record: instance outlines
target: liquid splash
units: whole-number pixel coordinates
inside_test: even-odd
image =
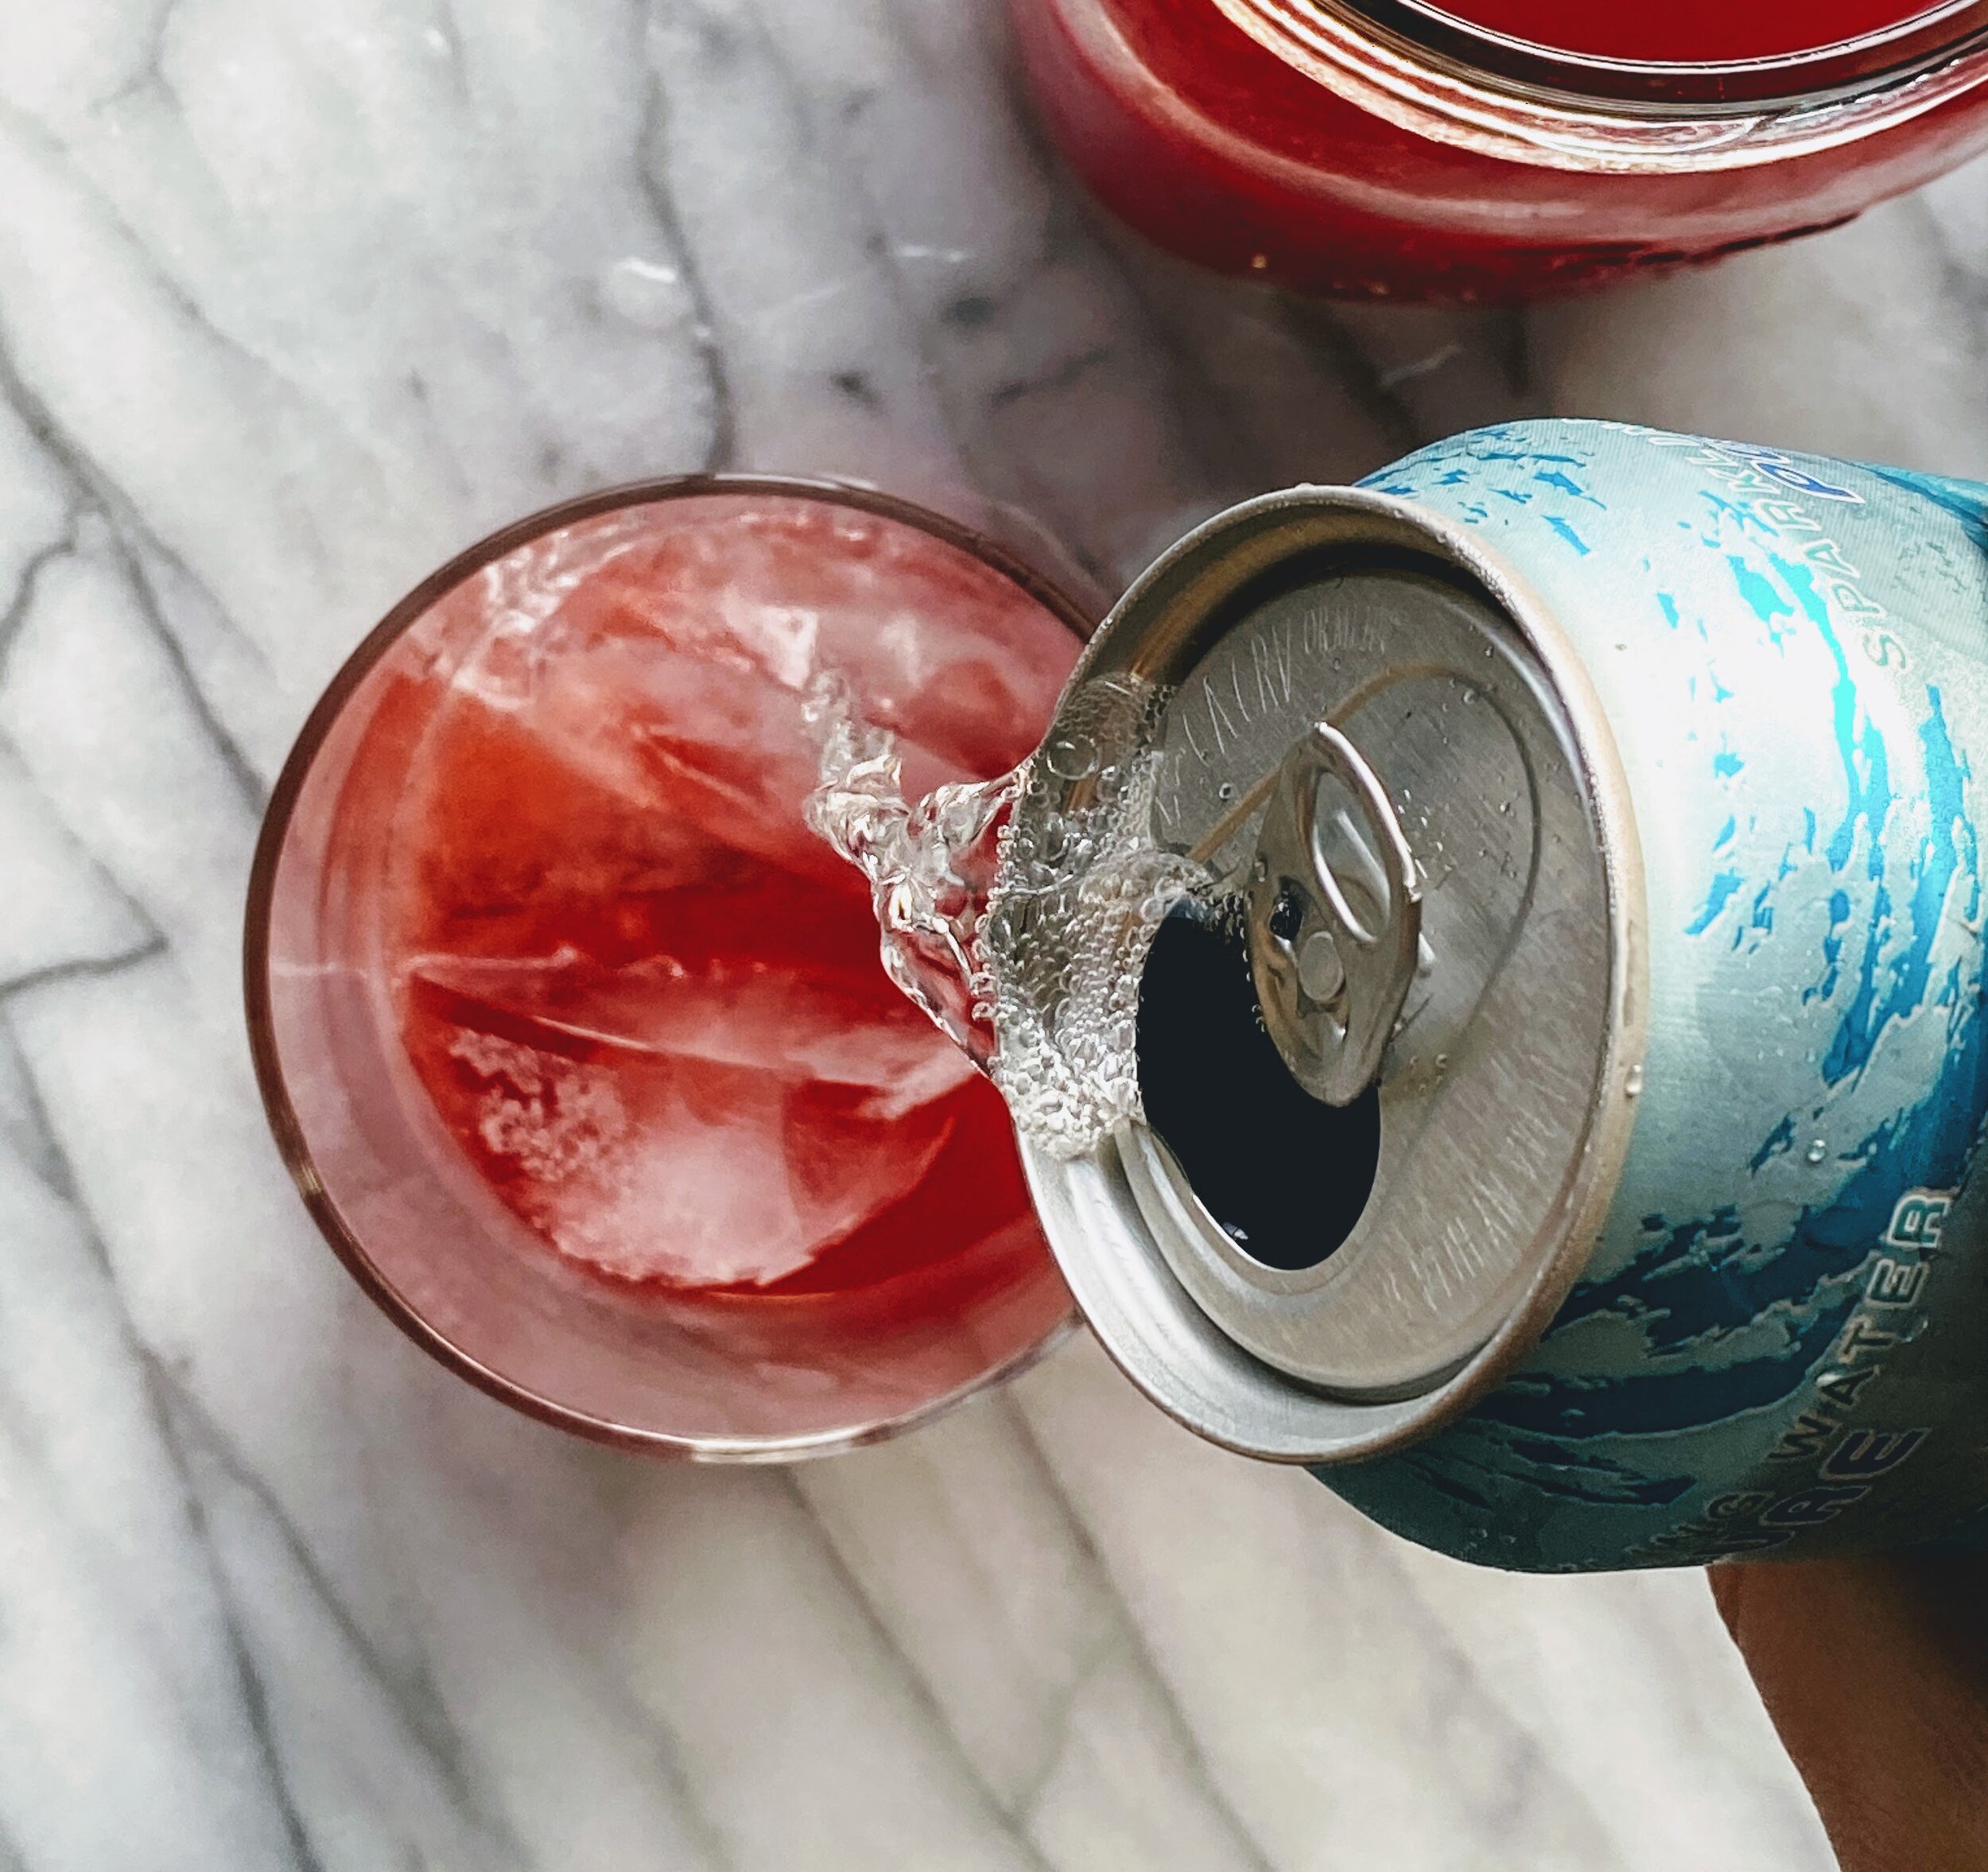
[[[856,714],[847,685],[837,674],[825,673],[813,680],[803,716],[821,739],[821,779],[803,810],[808,825],[868,878],[881,933],[880,956],[889,978],[984,1072],[990,1073],[997,1044],[992,1014],[992,978],[980,941],[999,864],[1001,831],[1024,783],[1027,763],[991,781],[944,784],[914,803],[906,799],[895,736]]]
[[[1150,828],[1159,759],[1155,744],[1166,692],[1126,674],[1089,678],[1062,707],[1050,739],[1013,771],[988,782],[942,786],[916,803],[906,800],[894,737],[856,717],[845,689],[831,678],[816,683],[806,705],[821,744],[821,783],[807,806],[808,824],[869,879],[886,972],[1001,1090],[1021,1136],[1062,1159],[1081,1155],[1141,1113],[1136,1042],[1140,986],[1147,954],[1163,920],[1183,899],[1207,893],[1211,876],[1202,864],[1157,846]]]

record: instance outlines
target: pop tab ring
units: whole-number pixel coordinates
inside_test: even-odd
[[[1280,767],[1259,839],[1248,889],[1251,968],[1265,1023],[1294,1077],[1310,1095],[1334,1106],[1347,1106],[1374,1081],[1413,981],[1422,921],[1416,864],[1382,783],[1344,733],[1322,721],[1293,748]]]

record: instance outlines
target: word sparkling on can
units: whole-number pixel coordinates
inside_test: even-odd
[[[1561,1571],[1988,1538],[1988,1180],[1968,1170],[1988,1101],[1980,832],[1988,807],[1988,487],[1617,425],[1551,421],[1476,433],[1420,452],[1353,489],[1297,488],[1209,521],[1140,579],[1091,645],[1058,710],[1066,722],[1100,684],[1137,682],[1152,695],[1151,836],[1216,881],[1161,923],[1146,961],[1136,1034],[1142,1113],[1075,1156],[1023,1140],[1035,1198],[1067,1280],[1108,1350],[1150,1396],[1202,1435],[1256,1457],[1303,1463],[1381,1523],[1428,1545],[1489,1564]],[[1048,774],[1022,795],[1013,833],[1084,808],[1097,782]]]

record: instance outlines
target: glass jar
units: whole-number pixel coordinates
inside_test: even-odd
[[[1101,201],[1151,240],[1202,264],[1314,293],[1381,299],[1519,301],[1694,262],[1835,226],[1988,147],[1988,2],[1959,0],[1834,45],[1718,62],[1559,51],[1472,25],[1411,0],[1009,0],[1024,67],[1048,129]],[[1667,53],[1694,43],[1672,14]]]

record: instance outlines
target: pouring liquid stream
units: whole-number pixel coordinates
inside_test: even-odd
[[[868,878],[886,973],[1002,1092],[1020,1136],[1061,1159],[1078,1155],[1141,1113],[1137,1044],[1138,1000],[1146,957],[1163,920],[1181,903],[1210,895],[1213,877],[1202,859],[1160,849],[1150,829],[1162,690],[1116,673],[1088,680],[1063,708],[1049,740],[1011,772],[987,782],[943,785],[917,802],[906,799],[894,738],[856,716],[845,688],[831,676],[817,682],[806,705],[821,749],[820,784],[806,806],[808,824]]]

